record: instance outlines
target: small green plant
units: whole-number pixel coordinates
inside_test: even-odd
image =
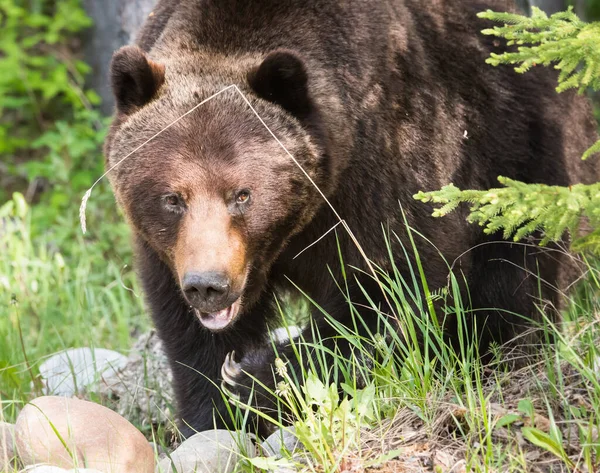
[[[360,430],[376,421],[375,413],[376,389],[373,383],[359,390],[347,384],[343,385],[345,393],[341,395],[338,385],[334,383],[327,384],[312,368],[302,372],[301,383],[293,374],[288,372],[287,363],[278,357],[275,362],[275,374],[279,380],[275,392],[269,393],[278,399],[280,411],[274,417],[264,412],[260,412],[243,401],[232,398],[225,392],[231,403],[241,409],[254,412],[264,419],[276,425],[281,429],[290,429],[288,422],[292,419],[293,433],[305,450],[299,454],[302,460],[320,471],[333,472],[346,471],[358,459],[357,451],[360,444]],[[296,465],[299,461],[298,452],[284,452],[290,456],[280,459],[273,457],[248,458],[248,463],[257,468],[272,468]],[[245,422],[247,415],[231,410],[230,416]],[[310,345],[298,340],[296,347],[299,352]],[[321,358],[324,354],[312,352],[316,358]],[[338,358],[335,364],[341,364],[345,361]],[[317,346],[310,344],[311,349]]]
[[[375,389],[373,385],[360,390],[353,390],[351,400],[347,395],[340,399],[337,384],[326,385],[314,372],[309,372],[299,391],[289,374],[282,360],[278,359],[276,363],[278,373],[283,379],[278,385],[277,393],[291,408],[295,419],[295,434],[310,453],[317,465],[328,466],[327,471],[344,471],[348,467],[343,463],[350,461],[349,454],[358,446],[360,429],[374,420],[374,411]]]
[[[549,434],[535,427],[523,427],[522,430],[523,437],[534,445],[543,449],[551,453],[564,462],[568,467],[572,468],[575,466],[572,460],[568,456],[564,449],[562,442],[563,442],[562,435],[560,431],[555,424],[552,424]]]
[[[419,192],[414,198],[423,202],[430,202],[438,206],[432,215],[441,217],[453,211],[462,203],[471,204],[469,220],[485,227],[485,233],[504,232],[504,238],[519,240],[538,231],[543,231],[542,244],[561,239],[567,230],[576,239],[573,249],[598,251],[600,247],[600,184],[585,185],[580,184],[569,187],[547,186],[536,184],[526,184],[504,177],[499,177],[499,182],[506,187],[484,191],[472,190],[462,190],[451,184],[433,192]],[[522,73],[537,65],[552,65],[559,71],[557,92],[575,88],[582,92],[586,89],[600,90],[600,22],[586,23],[580,20],[570,7],[567,11],[548,16],[538,8],[532,6],[532,16],[528,17],[509,13],[499,13],[488,11],[478,15],[483,18],[504,23],[504,25],[484,30],[482,33],[508,39],[508,45],[518,45],[517,51],[491,55],[487,62],[495,66],[502,64],[517,64],[516,71]],[[595,231],[580,238],[580,223],[586,219]],[[583,154],[583,160],[600,151],[600,140]]]

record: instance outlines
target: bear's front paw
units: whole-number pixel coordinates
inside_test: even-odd
[[[221,375],[222,379],[221,386],[221,390],[225,393],[228,398],[230,403],[235,404],[240,401],[241,393],[245,388],[240,383],[243,374],[242,365],[235,361],[235,350],[227,354],[224,362],[221,368]]]
[[[275,390],[274,376],[272,369],[272,361],[269,357],[269,349],[246,352],[240,361],[236,361],[234,351],[227,354],[221,368],[221,388],[232,404],[241,404],[265,407],[273,404],[272,394]]]

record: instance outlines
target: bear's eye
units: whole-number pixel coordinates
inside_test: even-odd
[[[242,205],[240,204],[244,204],[248,202],[250,198],[250,192],[247,190],[241,190],[236,196],[236,203]]]
[[[163,196],[163,200],[165,207],[169,210],[175,212],[179,212],[177,213],[184,211],[185,205],[182,199],[178,194],[173,193]]]

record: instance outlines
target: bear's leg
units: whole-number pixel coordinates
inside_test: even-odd
[[[558,307],[559,273],[566,254],[555,246],[543,248],[528,242],[512,243],[504,241],[490,241],[473,249],[473,266],[468,278],[469,282],[468,295],[473,310],[471,319],[476,326],[479,339],[479,352],[485,361],[491,361],[489,350],[490,344],[505,345],[507,349],[517,349],[521,353],[516,353],[508,358],[516,358],[512,364],[520,365],[527,362],[525,358],[517,359],[536,351],[536,344],[541,341],[543,333],[540,326],[534,326],[543,320],[542,311],[552,319],[556,317]]]
[[[219,388],[221,367],[228,352],[235,350],[242,355],[263,343],[266,325],[262,319],[255,320],[250,324],[244,324],[242,320],[230,331],[219,333],[212,333],[203,327],[183,298],[181,291],[170,270],[160,259],[154,251],[139,240],[136,245],[138,270],[144,289],[153,320],[169,361],[172,373],[180,431],[186,438],[196,432],[215,428],[232,427],[234,424]]]
[[[275,347],[265,346],[258,350],[247,351],[245,355],[240,356],[237,350],[229,354],[222,368],[223,389],[233,398],[245,404],[252,404],[262,412],[276,419],[280,409],[285,411],[273,395],[284,378],[275,372],[275,359],[280,358],[285,364],[285,368],[292,379],[302,380],[303,375],[313,367],[318,371],[318,375],[332,382],[340,381],[335,374],[335,366],[341,358],[363,368],[366,360],[357,359],[362,355],[352,348],[356,340],[349,340],[356,337],[370,339],[378,330],[379,314],[369,308],[362,290],[358,286],[351,290],[350,298],[354,303],[354,308],[360,308],[361,314],[353,315],[345,298],[339,293],[330,295],[321,307],[336,321],[347,328],[351,335],[347,337],[343,336],[322,313],[318,308],[312,311],[312,325],[303,331],[302,340],[297,342],[289,341]],[[362,288],[368,288],[373,300],[381,296],[381,290],[366,281]],[[259,434],[264,435],[270,433],[266,423],[258,422]],[[299,360],[297,354],[298,350],[303,353]]]

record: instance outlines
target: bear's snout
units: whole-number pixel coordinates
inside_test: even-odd
[[[219,331],[228,327],[236,318],[241,308],[240,299],[240,293],[232,289],[233,283],[230,277],[225,272],[211,271],[204,272],[196,271],[188,271],[183,278],[181,284],[182,291],[187,301],[193,309],[201,323],[211,331]]]
[[[227,274],[220,272],[210,271],[208,272],[189,272],[185,274],[182,283],[182,289],[187,300],[193,307],[202,312],[214,312],[222,309],[230,305],[235,301],[229,299],[231,288],[231,281]]]

